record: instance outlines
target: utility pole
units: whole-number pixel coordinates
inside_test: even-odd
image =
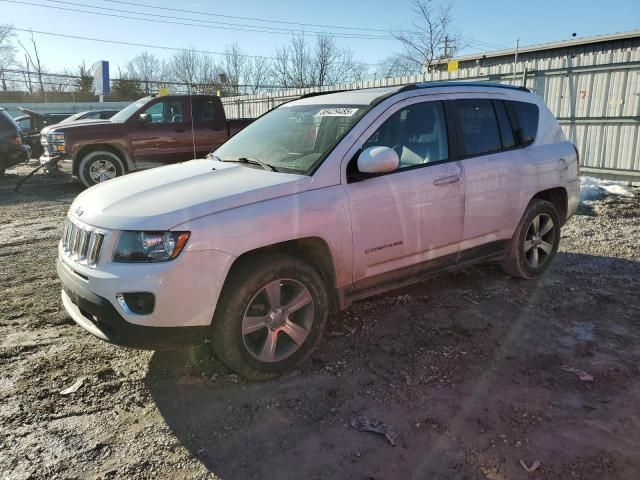
[[[448,58],[449,43],[449,39],[448,35],[445,35],[444,44],[444,55],[443,55],[445,59]]]
[[[512,83],[514,83],[515,85],[516,75],[516,70],[518,58],[519,42],[519,37],[516,42],[515,56],[514,59],[513,70]]]

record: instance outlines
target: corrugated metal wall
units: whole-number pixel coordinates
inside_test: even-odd
[[[516,85],[524,84],[542,97],[561,124],[569,139],[578,146],[584,171],[597,176],[640,181],[640,38],[636,38],[546,51],[529,52],[520,56],[516,72]],[[511,83],[513,75],[513,58],[503,57],[489,62],[482,60],[475,62],[465,61],[457,72],[444,72],[336,85],[328,87],[290,90],[264,95],[253,95],[223,98],[228,118],[256,117],[276,106],[309,92],[402,85],[426,81],[461,80],[489,81]]]

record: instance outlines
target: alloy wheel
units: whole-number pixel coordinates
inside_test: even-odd
[[[245,348],[253,357],[262,362],[278,362],[294,354],[309,336],[314,318],[314,303],[309,289],[299,282],[292,279],[277,279],[262,287],[249,303],[244,315],[242,323],[242,336]]]
[[[555,240],[555,229],[552,218],[548,214],[541,213],[534,217],[527,230],[524,242],[524,252],[528,265],[533,268],[539,268],[546,263],[552,253]]]
[[[100,183],[115,178],[117,174],[116,166],[111,161],[107,160],[97,160],[90,165],[89,171],[89,175],[91,179],[94,183]]]

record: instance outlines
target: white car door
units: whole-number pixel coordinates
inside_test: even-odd
[[[348,162],[345,188],[349,201],[353,233],[354,259],[353,279],[355,291],[367,289],[379,283],[384,283],[456,262],[460,243],[463,236],[465,183],[461,163],[449,160],[449,148],[443,101],[426,101],[424,96],[401,101],[376,120],[360,139],[355,148],[366,148],[374,146],[386,146],[395,149],[400,158],[399,168],[393,172],[367,177],[357,172],[356,156]]]

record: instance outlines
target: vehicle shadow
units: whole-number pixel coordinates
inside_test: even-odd
[[[0,178],[0,203],[12,203],[17,202],[24,203],[48,201],[61,201],[68,202],[84,190],[84,186],[78,181],[73,180],[68,176],[61,175],[52,177],[48,175],[40,170],[30,177],[26,179],[27,175],[36,167],[32,165],[21,164],[17,169],[9,170]],[[18,191],[14,191],[19,182],[26,180],[19,186]]]
[[[596,282],[607,282],[607,292],[630,290],[622,301],[631,302],[631,287],[639,288],[640,263],[623,259],[561,252],[549,272],[540,280],[529,282],[509,278],[494,264],[472,267],[359,303],[332,319],[317,353],[298,372],[264,383],[248,382],[230,373],[205,346],[181,351],[154,352],[144,381],[163,419],[182,445],[208,469],[222,478],[407,478],[419,471],[421,479],[443,474],[445,478],[485,478],[465,461],[463,447],[451,443],[457,427],[467,443],[485,442],[474,426],[469,430],[462,417],[456,424],[457,415],[466,408],[475,409],[485,416],[514,389],[524,397],[544,386],[544,381],[534,386],[510,379],[522,376],[520,358],[551,358],[560,362],[564,355],[569,355],[565,329],[574,322],[595,323],[606,338],[608,325],[602,325],[601,318],[619,318],[618,326],[611,326],[611,339],[619,339],[627,314],[619,315],[625,305],[599,298],[597,305],[584,303],[594,293],[578,281],[589,275]],[[454,388],[445,382],[437,386],[397,378],[434,351],[453,351],[480,352],[477,357],[459,357],[477,375],[461,372]],[[394,449],[380,436],[355,431],[348,425],[356,412],[382,418],[401,430],[403,447]],[[388,351],[383,342],[391,330],[401,332]],[[427,417],[434,429],[420,430],[417,420]],[[361,322],[368,316],[378,318],[374,331]],[[567,291],[560,301],[552,300],[551,291]],[[481,401],[473,398],[480,389],[488,396]],[[507,371],[485,377],[482,370]],[[416,341],[424,352],[416,356]],[[611,354],[621,347],[612,343]],[[547,322],[545,330],[540,328],[540,320]],[[550,396],[557,394],[552,383]],[[535,376],[536,366],[528,365]],[[562,405],[563,397],[553,398]]]

